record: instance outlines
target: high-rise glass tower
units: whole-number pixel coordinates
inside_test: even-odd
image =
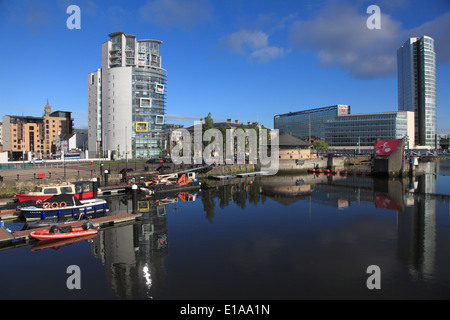
[[[435,147],[437,139],[436,83],[436,55],[434,49],[434,40],[430,37],[424,36],[421,38],[410,38],[397,52],[398,92],[398,111],[415,111],[415,140],[417,145]]]
[[[110,40],[102,44],[102,68],[93,73],[89,74],[88,81],[89,119],[89,151],[91,156],[109,150],[115,153],[118,158],[141,158],[158,157],[164,146],[164,123],[166,92],[166,71],[161,66],[160,46],[162,42],[158,40],[137,40],[136,36],[117,32],[109,34]]]

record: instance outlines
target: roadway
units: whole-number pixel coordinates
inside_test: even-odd
[[[110,174],[117,174],[121,175],[123,170],[128,169],[128,175],[133,175],[136,171],[138,173],[155,171],[163,164],[165,171],[171,172],[189,169],[193,166],[185,165],[176,165],[172,163],[158,163],[154,164],[142,163],[120,163],[112,161],[104,162],[95,161],[94,163],[83,161],[65,161],[49,161],[43,164],[35,164],[30,168],[24,169],[20,168],[14,169],[0,169],[0,174],[3,178],[3,181],[30,181],[38,178],[38,173],[45,173],[45,179],[60,180],[67,178],[84,179],[89,179],[93,177],[100,177],[107,169]]]

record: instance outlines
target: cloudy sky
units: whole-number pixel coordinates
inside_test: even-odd
[[[138,1],[50,0],[0,0],[0,31],[2,38],[0,85],[0,116],[8,114],[40,115],[48,98],[53,110],[73,111],[76,127],[87,127],[87,74],[101,67],[101,44],[109,40],[108,33],[119,31],[136,35],[138,39],[157,39],[162,41],[161,51],[163,68],[168,72],[166,122],[189,125],[210,112],[217,121],[233,118],[242,122],[257,121],[272,129],[274,114],[340,104],[350,104],[352,113],[391,111],[397,110],[396,50],[410,37],[428,35],[435,39],[437,58],[438,133],[450,133],[450,0],[337,1],[327,0],[150,0]],[[66,23],[68,18],[67,7],[73,4],[79,6],[81,13],[81,29],[68,30]],[[373,16],[373,11],[367,11],[372,4],[380,9],[380,29],[368,29],[367,23]]]

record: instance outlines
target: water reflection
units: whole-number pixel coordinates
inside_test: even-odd
[[[167,240],[166,205],[175,202],[178,198],[158,199],[153,199],[142,197],[137,204],[138,211],[142,216],[137,223],[117,227],[105,228],[99,237],[95,238],[91,246],[92,254],[103,262],[105,267],[107,280],[115,295],[120,299],[141,298],[152,298],[151,290],[162,286],[164,282],[164,261],[167,255]],[[108,198],[108,202],[113,214],[130,212],[132,208],[131,198],[125,196]]]
[[[312,204],[318,204],[345,211],[353,206],[359,206],[363,203],[371,204],[378,210],[388,210],[396,213],[397,245],[397,257],[411,277],[418,279],[431,279],[435,276],[437,227],[436,223],[436,201],[448,203],[448,197],[439,195],[436,188],[437,175],[436,163],[430,163],[429,171],[412,178],[397,180],[367,177],[317,176],[313,175],[291,176],[269,176],[217,182],[209,181],[209,186],[197,193],[189,193],[173,194],[161,199],[141,198],[138,203],[138,211],[144,214],[137,223],[106,229],[94,240],[91,246],[92,254],[104,264],[108,283],[115,296],[121,299],[131,299],[171,297],[169,292],[164,296],[167,279],[166,260],[169,253],[171,237],[168,232],[168,214],[178,209],[177,204],[192,202],[192,206],[201,204],[205,218],[210,224],[214,224],[216,211],[225,209],[233,204],[244,210],[249,205],[263,209],[268,199],[287,207],[291,206],[300,201],[309,201],[309,216],[314,215]],[[109,199],[111,213],[130,212],[132,207],[131,199],[123,197]],[[196,227],[187,224],[186,229]],[[187,211],[188,206],[179,206]],[[181,210],[176,214],[184,214]]]

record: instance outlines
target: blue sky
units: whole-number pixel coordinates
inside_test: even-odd
[[[72,111],[76,128],[87,128],[87,75],[101,66],[101,44],[109,40],[108,33],[119,31],[136,35],[138,39],[157,39],[162,41],[161,51],[163,68],[167,69],[167,111],[166,122],[188,125],[211,112],[215,121],[223,121],[229,118],[238,119],[242,122],[257,121],[273,129],[273,116],[277,114],[339,104],[349,104],[353,114],[397,110],[396,50],[411,36],[429,35],[435,38],[437,57],[437,85],[438,133],[450,134],[450,0],[417,1],[397,0],[370,1],[294,0],[148,0],[144,1],[38,0],[0,0],[0,31],[2,38],[0,85],[0,117],[6,114],[40,116],[48,98],[52,109]],[[81,29],[69,30],[65,24],[70,15],[65,11],[70,4],[79,5],[81,12]],[[368,30],[365,22],[372,15],[365,13],[370,4],[379,6],[381,13],[381,29]]]

